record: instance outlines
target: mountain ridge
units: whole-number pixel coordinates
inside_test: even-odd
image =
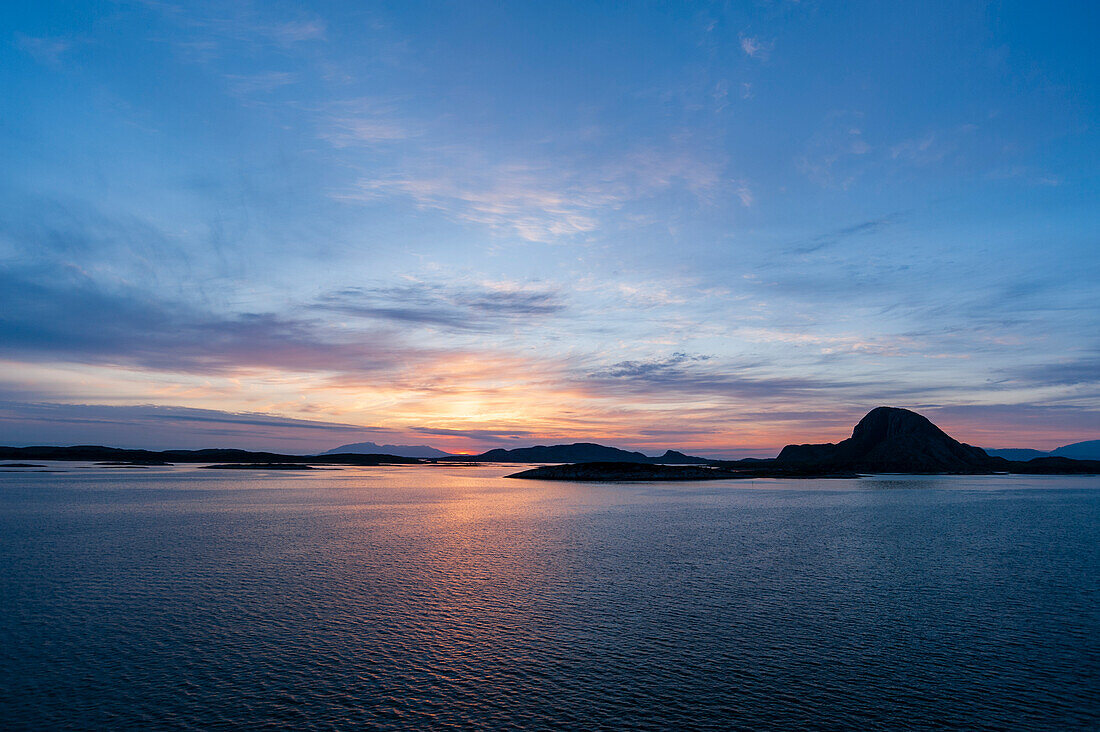
[[[391,454],[328,452],[318,455],[298,455],[230,449],[172,450],[155,451],[87,445],[67,446],[0,447],[0,460],[52,460],[138,462],[145,464],[188,463],[315,464],[352,465],[420,464],[439,462],[511,462],[577,464],[676,466],[706,466],[733,473],[734,477],[833,477],[863,473],[1048,474],[1077,474],[1100,473],[1100,461],[1068,457],[1052,453],[1089,449],[1100,441],[1077,442],[1027,461],[1009,460],[953,439],[921,414],[897,407],[876,407],[855,425],[851,437],[836,443],[786,445],[776,458],[727,461],[692,456],[670,449],[658,457],[589,442],[510,449],[498,448],[478,455],[419,458]],[[358,443],[335,449],[354,447],[401,447]],[[618,469],[617,473],[641,476],[647,471]],[[654,475],[665,475],[668,471],[649,471]]]
[[[296,455],[225,448],[213,448],[193,450],[168,450],[158,451],[139,449],[116,448],[92,445],[62,446],[38,446],[20,447],[0,446],[0,460],[60,460],[83,461],[116,461],[152,463],[200,463],[305,464],[313,463],[369,466],[391,464],[421,464],[423,460],[391,455],[342,454],[318,456],[314,455]]]
[[[1026,448],[985,448],[988,455],[1010,459],[1030,459],[1040,457],[1063,457],[1082,460],[1100,460],[1100,440],[1086,440],[1064,445],[1049,451],[1045,451]]]
[[[497,448],[481,454],[462,458],[463,459],[489,462],[560,463],[615,462],[624,463],[700,465],[711,464],[709,459],[687,455],[681,452],[669,449],[659,456],[648,456],[640,452],[624,450],[595,443],[582,442],[547,446],[543,445],[514,449]]]
[[[983,449],[957,441],[922,415],[906,409],[891,407],[877,407],[866,414],[853,429],[852,436],[837,443],[787,445],[774,460],[710,461],[707,468],[645,465],[623,462],[596,462],[548,466],[523,471],[506,477],[514,478],[594,482],[768,478],[853,478],[863,474],[888,473],[915,474],[981,474],[1010,473],[1042,475],[1067,474],[1100,474],[1100,461],[1077,460],[1064,457],[1041,457],[1023,463],[989,455]]]
[[[383,454],[414,458],[429,458],[448,457],[452,455],[427,445],[393,445],[389,444],[381,445],[369,441],[365,442],[346,444],[321,453],[322,455],[341,454]]]

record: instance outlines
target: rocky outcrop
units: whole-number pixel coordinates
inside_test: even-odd
[[[674,450],[667,450],[663,455],[656,457],[648,456],[640,452],[629,451],[593,443],[574,443],[570,444],[509,449],[496,449],[468,458],[475,461],[498,462],[554,463],[571,463],[604,462],[656,464],[709,464],[708,459],[689,456]]]
[[[675,466],[628,462],[590,462],[574,464],[543,466],[506,476],[512,478],[593,482],[658,481],[683,481],[714,480],[743,477],[735,473],[720,469],[698,466]]]
[[[878,407],[867,414],[855,427],[851,438],[834,444],[787,445],[775,460],[775,466],[794,466],[874,472],[909,473],[985,473],[1008,469],[1007,461],[990,457],[980,448],[962,443],[952,438],[923,416],[909,410],[890,407]]]

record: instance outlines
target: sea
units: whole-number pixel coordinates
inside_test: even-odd
[[[1100,478],[1076,476],[884,476],[855,479],[613,484],[529,481],[504,478],[524,465],[358,467],[304,472],[211,470],[193,466],[130,468],[48,462],[42,469],[0,468],[0,728],[7,730],[104,729],[639,730],[816,729],[1100,730]]]

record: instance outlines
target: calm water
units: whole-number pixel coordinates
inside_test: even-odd
[[[502,480],[511,467],[367,468],[310,474],[214,472],[188,468],[126,470],[66,466],[67,473],[0,473],[0,720],[6,729],[81,728],[562,728],[834,728],[1097,729],[1100,725],[1100,479],[1074,477],[891,478],[842,481],[616,485],[576,485]]]

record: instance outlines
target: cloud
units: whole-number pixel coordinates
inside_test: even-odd
[[[974,445],[989,448],[1022,447],[1049,450],[1069,443],[1100,438],[1100,405],[1035,403],[1026,402],[985,404],[917,405],[913,407],[932,420],[955,438]]]
[[[426,435],[451,436],[480,440],[519,439],[533,437],[536,433],[527,430],[491,429],[457,429],[422,427],[409,427],[414,432]]]
[[[526,240],[544,242],[593,231],[599,227],[598,209],[616,204],[615,195],[596,189],[585,190],[570,182],[553,180],[555,172],[550,169],[539,171],[523,165],[498,166],[480,176],[466,177],[477,168],[456,166],[424,177],[395,176],[359,179],[355,190],[337,195],[340,200],[380,200],[396,194],[410,197],[422,208],[437,210],[459,220],[488,226],[493,229],[515,234]]]
[[[324,40],[327,28],[325,21],[318,17],[289,20],[272,20],[243,5],[215,3],[216,11],[204,15],[198,12],[182,18],[184,24],[200,29],[210,37],[239,41],[251,44],[272,44],[283,47],[287,47],[304,42]]]
[[[319,18],[291,21],[265,25],[260,25],[256,27],[257,32],[263,34],[284,45],[288,45],[305,41],[320,40],[325,38],[327,24]]]
[[[1006,374],[1010,380],[1034,387],[1100,386],[1100,350],[1084,358],[1059,360],[1008,369]]]
[[[861,237],[880,232],[898,223],[900,214],[894,213],[887,216],[866,220],[836,229],[813,237],[792,247],[787,253],[799,255],[809,254],[831,246],[854,237]]]
[[[136,216],[124,214],[107,215],[98,208],[70,200],[60,201],[6,192],[0,196],[0,268],[7,264],[11,274],[17,268],[32,279],[40,277],[47,282],[57,274],[77,270],[107,278],[140,280],[152,288],[167,288],[178,285],[178,276],[194,276],[194,254],[183,242]]]
[[[752,58],[764,61],[767,60],[774,46],[774,42],[766,42],[754,37],[747,36],[743,34],[740,37],[740,47],[745,54]]]
[[[905,140],[890,147],[890,159],[903,161],[918,166],[930,165],[942,161],[953,148],[951,144],[941,141],[935,133],[929,133],[921,137]]]
[[[534,242],[551,242],[596,231],[606,214],[629,203],[647,199],[668,191],[685,189],[701,201],[710,203],[723,186],[721,157],[707,159],[686,150],[637,149],[605,162],[554,160],[490,161],[474,149],[462,147],[420,148],[413,158],[404,160],[400,172],[360,178],[352,189],[334,193],[335,199],[347,201],[379,201],[397,195],[411,198],[420,208],[436,210],[456,220],[478,224]],[[752,195],[745,183],[739,183],[736,194],[745,206],[752,203]],[[347,144],[348,134],[329,134],[334,144]],[[368,133],[373,134],[376,128],[369,126]]]
[[[186,303],[161,299],[126,285],[103,286],[79,272],[52,272],[30,279],[13,272],[0,270],[0,355],[17,360],[37,360],[116,365],[181,373],[225,374],[247,368],[268,368],[292,371],[351,371],[361,373],[391,369],[416,359],[416,353],[402,345],[391,333],[342,332],[314,321],[263,313],[215,314]]]
[[[755,201],[754,195],[750,188],[745,184],[740,184],[737,188],[736,193],[743,206],[747,208],[752,206]]]
[[[226,75],[226,79],[229,85],[231,92],[237,95],[244,95],[269,93],[281,87],[296,84],[299,80],[299,75],[291,72],[265,72],[265,73],[242,75]]]
[[[344,148],[359,145],[376,145],[380,143],[392,143],[424,134],[423,126],[411,122],[399,115],[395,100],[381,101],[364,98],[332,104],[317,112],[320,138],[337,148]]]
[[[239,413],[175,406],[73,404],[13,401],[0,401],[0,445],[58,444],[59,439],[66,444],[104,444],[112,446],[154,449],[218,447],[243,447],[247,449],[285,449],[291,452],[314,451],[331,447],[333,442],[366,433],[388,433],[384,429],[327,421],[303,420],[256,412]]]
[[[711,356],[701,355],[690,355],[681,352],[677,352],[668,357],[659,359],[620,361],[590,375],[594,377],[615,379],[624,377],[648,379],[683,374],[685,364],[710,360]]]
[[[304,43],[322,41],[326,38],[327,22],[319,16],[302,14],[295,18],[275,17],[261,4],[212,2],[181,5],[143,0],[141,4],[153,11],[179,29],[173,33],[174,45],[194,61],[206,63],[220,56],[227,56],[243,49],[252,54],[267,49],[283,54]]]
[[[367,288],[361,287],[346,288],[325,294],[314,304],[314,308],[368,319],[434,327],[456,331],[489,331],[512,321],[523,322],[560,313],[566,308],[559,293],[553,290],[520,288],[509,285],[460,287],[420,282],[400,286]]]
[[[583,375],[581,382],[585,388],[602,395],[647,394],[655,399],[666,398],[683,399],[684,395],[700,398],[723,397],[756,399],[805,395],[814,392],[834,391],[869,386],[858,379],[842,380],[802,377],[762,376],[757,373],[764,363],[746,363],[732,367],[720,365],[713,356],[675,353],[668,357],[641,361],[622,361]]]
[[[822,126],[811,137],[804,152],[797,160],[798,168],[811,180],[826,188],[848,189],[862,175],[867,157],[873,148],[863,137],[862,112],[838,110],[828,114]]]
[[[176,406],[142,405],[129,406],[49,403],[33,403],[0,401],[0,410],[6,415],[18,414],[21,418],[42,421],[62,421],[68,423],[81,422],[95,424],[130,424],[135,421],[152,422],[197,422],[221,425],[231,425],[251,427],[267,427],[321,430],[328,432],[361,432],[376,429],[342,423],[296,419],[255,412],[240,413]]]
[[[26,35],[22,33],[15,33],[15,40],[16,46],[33,57],[37,61],[45,65],[55,67],[60,66],[62,55],[72,48],[72,41],[66,38],[54,37],[35,37]]]

